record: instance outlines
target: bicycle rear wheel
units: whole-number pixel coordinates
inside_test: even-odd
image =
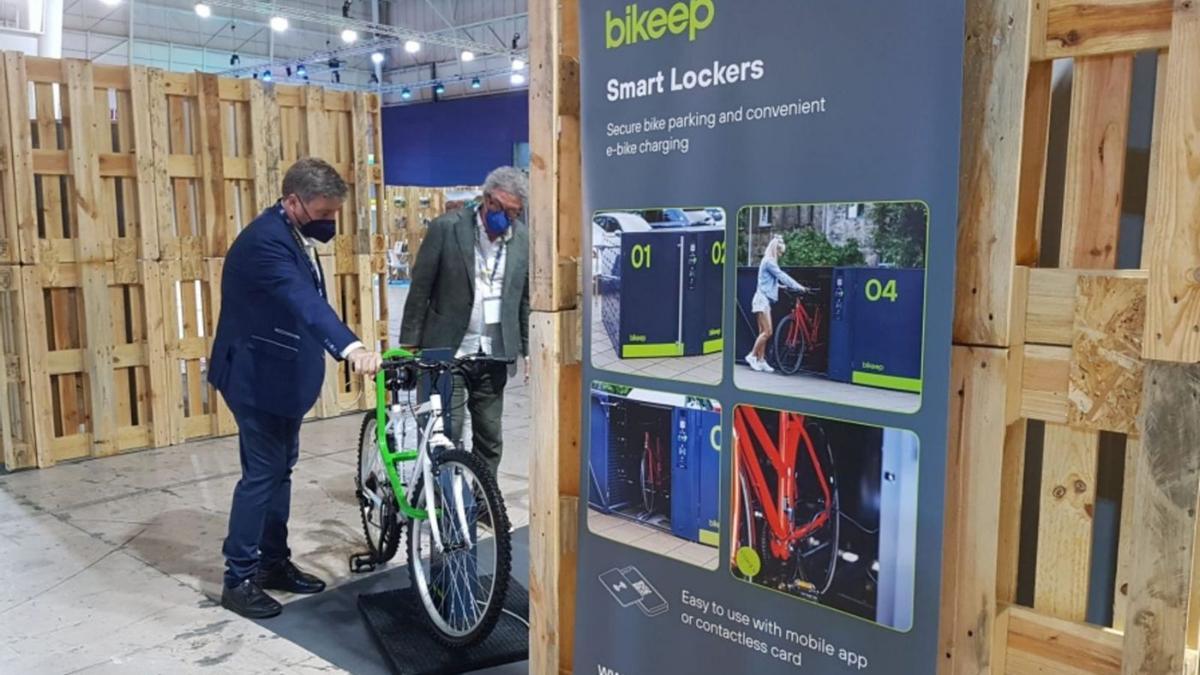
[[[787,375],[793,375],[801,370],[801,366],[807,347],[804,337],[798,326],[794,326],[795,322],[794,317],[789,315],[782,320],[776,330],[774,336],[775,354],[779,371]],[[795,342],[790,341],[788,335],[793,329],[798,329]]]
[[[377,440],[375,412],[366,413],[361,426],[358,450],[358,471],[356,475],[356,492],[359,502],[363,531],[371,554],[376,562],[387,562],[395,556],[398,548],[402,524],[398,515],[398,505],[391,484],[384,467]]]
[[[475,644],[486,638],[495,626],[503,607],[511,572],[511,536],[505,507],[495,479],[482,461],[467,451],[451,450],[441,452],[432,458],[433,504],[427,503],[423,480],[418,481],[414,492],[415,506],[428,512],[429,520],[409,519],[409,569],[411,581],[430,622],[434,637],[448,646],[460,647]],[[436,519],[441,539],[440,548],[434,540],[431,519]]]

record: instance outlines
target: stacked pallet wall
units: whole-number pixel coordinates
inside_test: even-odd
[[[1200,335],[1195,271],[1200,265],[1200,159],[1194,139],[1200,128],[1200,6],[1186,1],[970,0],[969,9],[954,371],[957,402],[953,409],[942,618],[944,673],[1180,673],[1195,666],[1200,631],[1194,549],[1200,466],[1193,449],[1200,438],[1200,370]],[[1135,52],[1158,52],[1158,72],[1141,270],[1116,270],[1123,193],[1130,185],[1125,164]],[[1047,235],[1043,232],[1051,115],[1052,59],[1074,59],[1058,268],[1037,269]],[[1115,469],[1101,461],[1101,434],[1125,446],[1115,577],[1092,578],[1098,477]],[[1020,547],[1034,543],[1032,609],[1017,606]],[[1025,481],[1028,420],[1044,422],[1040,475]],[[1089,601],[1107,583],[1113,601],[1111,626],[1088,625]],[[1035,502],[1037,522],[1022,521],[1022,500]]]
[[[233,416],[207,381],[208,358],[220,308],[223,258],[241,229],[279,197],[280,177],[298,156],[313,154],[334,163],[351,186],[336,242],[327,248],[329,285],[343,289],[330,300],[364,341],[379,348],[386,339],[387,305],[379,280],[383,269],[381,219],[382,171],[378,97],[368,94],[326,93],[316,88],[274,88],[259,81],[98,65],[78,60],[55,60],[4,53],[0,84],[7,97],[0,111],[0,332],[0,444],[6,469],[23,468],[236,432]],[[312,416],[333,415],[365,407],[360,379],[341,372],[344,382],[332,385]]]

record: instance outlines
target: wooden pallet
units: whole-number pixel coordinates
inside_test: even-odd
[[[330,303],[346,325],[356,333],[368,348],[382,350],[389,344],[388,329],[387,277],[383,253],[360,255],[341,253],[333,256],[322,256],[322,263],[326,276],[326,290]],[[324,387],[318,408],[321,417],[331,417],[368,408],[373,405],[371,382],[352,373],[347,363],[328,360]]]
[[[51,60],[7,52],[0,55],[0,206],[0,348],[0,447],[5,468],[16,469],[236,432],[232,416],[206,381],[208,356],[219,310],[222,257],[243,227],[279,198],[282,173],[300,155],[315,154],[336,165],[352,186],[337,238],[324,252],[340,264],[329,283],[339,285],[337,309],[371,345],[386,342],[387,309],[379,282],[388,206],[383,201],[379,97],[326,91],[315,87],[273,87],[258,81],[100,65],[78,60]],[[337,414],[367,406],[360,381],[348,377],[310,415]]]
[[[1199,636],[1193,556],[1200,468],[1194,449],[1200,439],[1200,370],[1190,364],[1200,361],[1200,286],[1192,276],[1200,261],[1200,157],[1200,6],[1184,0],[1130,0],[1122,3],[1070,0],[970,0],[969,15],[953,386],[958,395],[952,414],[942,622],[943,670],[950,673],[1178,673],[1194,667]],[[1158,51],[1157,89],[1141,270],[1116,270],[1134,57],[1138,51]],[[1034,269],[1047,242],[1042,229],[1051,117],[1052,59],[1074,58],[1058,267]],[[1097,481],[1115,468],[1100,460],[1102,438],[1125,449],[1116,577],[1091,578]],[[1044,422],[1042,465],[1034,494],[1023,491],[1029,419]],[[1020,544],[1036,538],[1033,608],[1016,607]],[[1085,624],[1089,593],[1108,585],[1114,599],[1112,627]],[[1037,500],[1036,532],[1023,531],[1022,500]]]

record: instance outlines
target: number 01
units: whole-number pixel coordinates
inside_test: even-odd
[[[887,281],[886,285],[878,279],[869,279],[865,286],[865,294],[868,301],[876,302],[882,299],[886,299],[892,302],[897,302],[898,296],[896,283],[895,279]]]
[[[649,268],[651,264],[651,248],[650,244],[633,245],[631,252],[631,263],[634,269]]]

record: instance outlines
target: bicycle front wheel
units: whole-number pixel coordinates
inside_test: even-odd
[[[409,520],[409,570],[412,584],[430,621],[434,637],[448,646],[460,647],[475,644],[486,638],[495,626],[503,607],[511,572],[511,537],[508,518],[497,483],[484,463],[470,452],[455,450],[438,453],[432,460],[433,490],[432,504],[428,503],[422,480],[418,482],[414,494],[416,507],[428,512],[428,518]],[[436,522],[439,537],[435,538],[433,528]]]
[[[804,337],[798,330],[794,341],[790,340],[789,333],[799,328],[795,324],[794,316],[787,316],[779,323],[774,336],[776,360],[779,371],[787,375],[793,375],[800,371],[806,348]]]

